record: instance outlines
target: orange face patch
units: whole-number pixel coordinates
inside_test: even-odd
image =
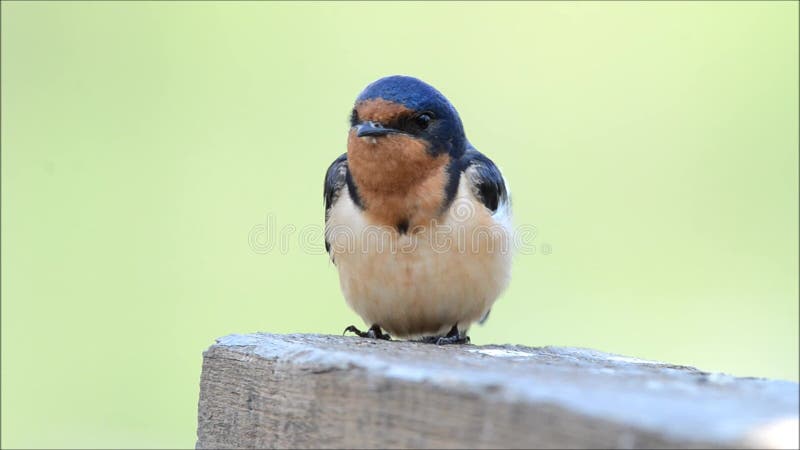
[[[403,222],[407,223],[410,229],[427,224],[438,216],[445,197],[445,186],[447,182],[446,167],[450,160],[448,154],[430,155],[426,141],[402,134],[391,134],[375,138],[369,137],[361,138],[356,135],[356,130],[350,130],[348,142],[348,165],[368,216],[376,224],[395,226]]]
[[[360,120],[377,122],[386,125],[400,118],[411,115],[414,112],[402,105],[397,103],[382,99],[370,99],[358,103],[355,108]]]

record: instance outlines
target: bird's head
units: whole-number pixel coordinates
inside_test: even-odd
[[[467,143],[462,123],[457,111],[440,92],[428,84],[414,77],[396,75],[379,79],[366,87],[358,96],[351,114],[351,126],[348,142],[348,159],[356,180],[370,188],[381,190],[397,189],[424,177],[435,169],[460,156],[465,151]]]

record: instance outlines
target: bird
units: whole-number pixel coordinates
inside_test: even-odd
[[[362,319],[369,328],[363,332],[353,324],[344,330],[365,338],[389,340],[394,337],[442,345],[469,343],[468,329],[475,323],[485,321],[494,303],[510,283],[513,248],[510,193],[499,168],[467,140],[461,118],[452,103],[433,86],[413,76],[393,75],[376,80],[365,87],[357,97],[350,115],[347,149],[327,169],[324,182],[325,248],[338,273],[340,287],[347,303]]]

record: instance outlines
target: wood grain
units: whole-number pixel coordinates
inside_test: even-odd
[[[225,336],[204,353],[199,402],[197,448],[681,448],[704,447],[797,448],[798,385],[792,382],[745,378],[702,372],[697,369],[574,348],[503,346],[438,346],[407,342],[387,342],[337,336],[253,334]]]

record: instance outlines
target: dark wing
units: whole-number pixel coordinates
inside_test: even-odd
[[[342,188],[346,183],[348,168],[347,153],[341,155],[331,164],[327,170],[325,178],[324,187],[325,215],[325,220],[327,221],[330,209],[336,200],[337,200]]]
[[[494,163],[487,157],[472,147],[469,147],[462,157],[458,160],[457,165],[461,172],[465,173],[475,195],[493,214],[500,209],[508,206],[510,201],[509,195],[506,184],[500,171]]]
[[[348,165],[346,153],[340,156],[331,164],[327,170],[324,183],[325,220],[326,223],[329,217],[329,213],[332,206],[338,199],[342,189],[347,183]],[[330,244],[326,238],[325,243],[326,250],[330,255]]]

